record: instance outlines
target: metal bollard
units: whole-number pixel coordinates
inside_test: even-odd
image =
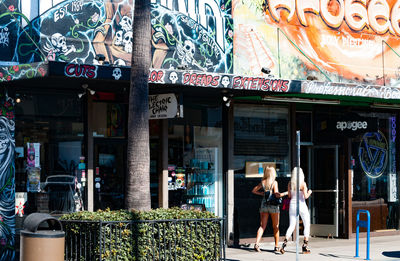
[[[367,236],[366,255],[366,259],[364,260],[370,260],[370,214],[368,210],[359,210],[357,211],[356,228],[356,253],[355,257],[359,257],[359,228],[362,227],[366,227],[367,229]],[[361,219],[359,218],[361,213],[365,213],[367,216],[367,221],[363,220],[359,220]]]

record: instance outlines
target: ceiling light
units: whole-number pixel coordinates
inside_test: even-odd
[[[273,97],[275,96],[264,96],[263,98],[262,96],[262,100],[267,101],[283,102],[296,103],[301,103],[320,104],[340,104],[340,100],[331,100],[313,99],[295,98]]]
[[[86,93],[78,93],[78,98],[82,98],[85,94]]]
[[[222,97],[224,98],[222,98],[224,102],[227,102],[229,98],[225,96]]]
[[[400,109],[400,104],[394,104],[378,103],[373,103],[371,106],[371,108],[375,108],[390,109],[396,109],[396,110]]]
[[[93,95],[97,92],[95,90],[89,89],[88,89],[91,95]]]

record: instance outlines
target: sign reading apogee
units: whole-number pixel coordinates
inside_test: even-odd
[[[347,129],[348,130],[357,131],[355,130],[367,129],[368,125],[367,121],[338,121],[335,128],[342,131]]]

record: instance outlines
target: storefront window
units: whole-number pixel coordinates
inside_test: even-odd
[[[15,162],[16,170],[16,198],[25,206],[24,213],[39,212],[65,213],[79,210],[82,205],[81,191],[77,187],[77,180],[78,166],[81,161],[84,132],[81,101],[75,93],[49,92],[40,93],[21,92],[21,102],[15,105],[15,121],[16,125],[15,130],[16,158]]]
[[[94,209],[120,209],[124,208],[124,196],[126,168],[126,159],[127,143],[126,138],[127,104],[115,98],[113,93],[100,93],[99,98],[94,97],[92,114],[93,118],[92,123],[94,155],[93,153],[94,165],[95,186],[94,193]],[[104,101],[107,97],[109,101]]]
[[[170,120],[169,125],[169,206],[178,206],[202,208],[212,212],[222,217],[222,126],[222,118],[220,105],[211,103],[200,99],[193,100],[189,98],[184,102],[184,118]]]
[[[357,210],[362,209],[368,210],[371,214],[371,231],[375,231],[399,228],[399,207],[398,172],[396,168],[396,150],[397,136],[396,131],[397,127],[397,123],[395,115],[379,113],[373,115],[369,114],[364,116],[375,117],[378,123],[378,127],[377,131],[366,132],[352,139],[352,159],[353,175],[352,188],[353,224],[355,223]],[[353,233],[357,226],[353,225]]]
[[[290,176],[290,148],[289,113],[288,107],[284,107],[265,105],[260,105],[236,104],[234,110],[234,160],[235,178],[234,182],[235,204],[235,210],[237,214],[240,233],[240,237],[254,237],[259,224],[259,209],[262,198],[251,193],[253,187],[260,182],[263,175],[263,169],[267,166],[272,166],[276,168],[277,174],[277,179],[280,191],[286,191],[286,187]],[[267,230],[267,233],[272,233],[272,231]]]

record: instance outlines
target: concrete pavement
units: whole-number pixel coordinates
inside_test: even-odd
[[[311,254],[299,254],[299,260],[315,261],[332,260],[336,261],[345,260],[366,260],[366,238],[360,238],[359,253],[360,258],[355,258],[355,253],[356,239],[337,239],[315,238],[310,238],[309,242],[309,246],[311,250]],[[286,250],[285,254],[276,254],[273,252],[274,246],[273,242],[260,243],[261,252],[256,252],[253,248],[254,244],[250,244],[249,246],[243,246],[240,248],[226,248],[226,253],[227,261],[273,261],[277,260],[281,261],[290,260],[296,260],[296,242],[291,240],[285,250]],[[371,237],[370,248],[370,259],[375,261],[388,260],[392,261],[396,260],[400,260],[400,236],[380,236],[376,237]],[[301,251],[302,238],[301,236],[299,243],[299,250]]]

